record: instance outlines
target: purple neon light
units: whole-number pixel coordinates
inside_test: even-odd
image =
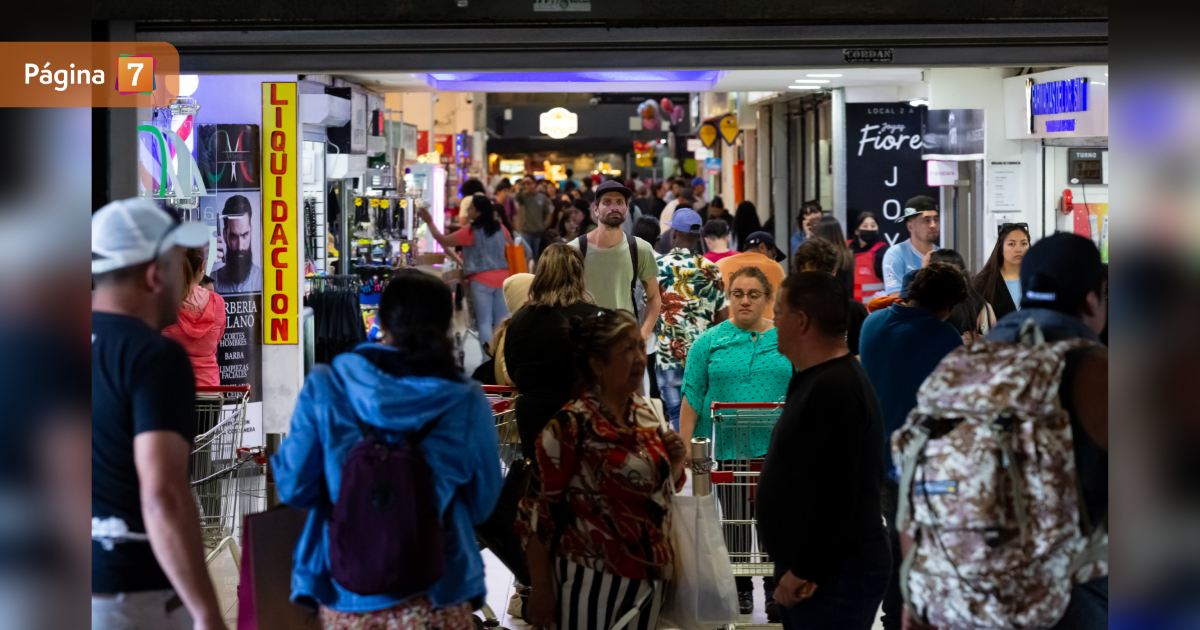
[[[554,91],[595,91],[601,83],[604,91],[637,91],[644,90],[667,91],[695,91],[710,90],[725,75],[725,71],[713,70],[656,70],[652,71],[546,72],[447,73],[432,73],[421,76],[432,87],[443,90],[468,91],[516,91],[531,92]]]

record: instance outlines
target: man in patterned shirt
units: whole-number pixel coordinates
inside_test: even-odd
[[[701,220],[698,214],[690,208],[684,208],[675,212],[668,225],[672,228],[672,250],[657,259],[662,309],[655,331],[657,337],[656,376],[663,401],[674,429],[678,431],[682,395],[681,391],[686,357],[694,341],[711,326],[719,323],[728,317],[723,283],[717,265],[704,258],[699,251]]]

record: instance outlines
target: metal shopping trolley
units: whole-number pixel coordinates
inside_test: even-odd
[[[511,484],[506,483],[495,510],[488,520],[477,528],[476,535],[482,549],[489,549],[514,575],[518,581],[524,580],[528,584],[528,570],[521,542],[511,524],[516,520],[516,504],[520,497],[508,494],[515,489]],[[514,462],[523,458],[515,417],[515,398],[518,392],[512,387],[483,385],[484,391],[491,405],[498,437],[498,454],[503,474],[507,477]],[[497,628],[500,622],[492,609],[485,603],[479,612],[484,618],[474,617],[476,628]]]
[[[515,417],[515,399],[517,392],[515,387],[484,385],[483,389],[492,407],[499,443],[498,455],[500,459],[503,471],[506,476],[511,463],[522,456],[520,438]]]
[[[196,405],[197,431],[191,455],[191,485],[195,493],[201,516],[202,537],[208,550],[216,549],[224,540],[233,536],[236,524],[237,488],[235,473],[249,458],[248,452],[240,447],[247,423],[246,416],[250,393],[250,385],[198,388]]]
[[[772,430],[782,410],[783,401],[770,403],[712,403],[711,414],[719,447],[732,446],[733,458],[717,462],[717,469],[710,473],[711,483],[716,486],[721,512],[720,520],[735,577],[774,576],[774,566],[758,538],[756,524],[756,488],[765,454],[753,450],[754,438],[761,438]],[[732,624],[729,628],[781,627],[781,624]]]

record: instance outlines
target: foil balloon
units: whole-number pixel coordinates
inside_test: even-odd
[[[660,106],[664,116],[668,116],[672,113],[674,109],[674,105],[669,98],[663,97],[660,102]]]
[[[670,119],[672,124],[677,124],[681,123],[687,113],[683,106],[677,105],[671,110]]]
[[[648,100],[639,105],[638,110],[639,115],[644,119],[652,119],[657,117],[657,107],[653,100]]]

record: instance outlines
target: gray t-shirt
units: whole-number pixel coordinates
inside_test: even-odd
[[[531,195],[520,193],[516,196],[518,221],[518,228],[520,232],[537,235],[539,238],[546,228],[545,222],[553,207],[551,200],[544,193],[536,192]]]
[[[627,238],[622,240],[616,247],[602,249],[591,243],[588,246],[585,259],[585,288],[592,296],[595,304],[606,308],[626,310],[633,313],[633,306],[630,287],[634,277]],[[638,248],[638,263],[637,278],[645,282],[656,281],[657,265],[654,251],[650,244],[639,238],[635,238]],[[578,239],[569,242],[572,247],[578,248]]]

